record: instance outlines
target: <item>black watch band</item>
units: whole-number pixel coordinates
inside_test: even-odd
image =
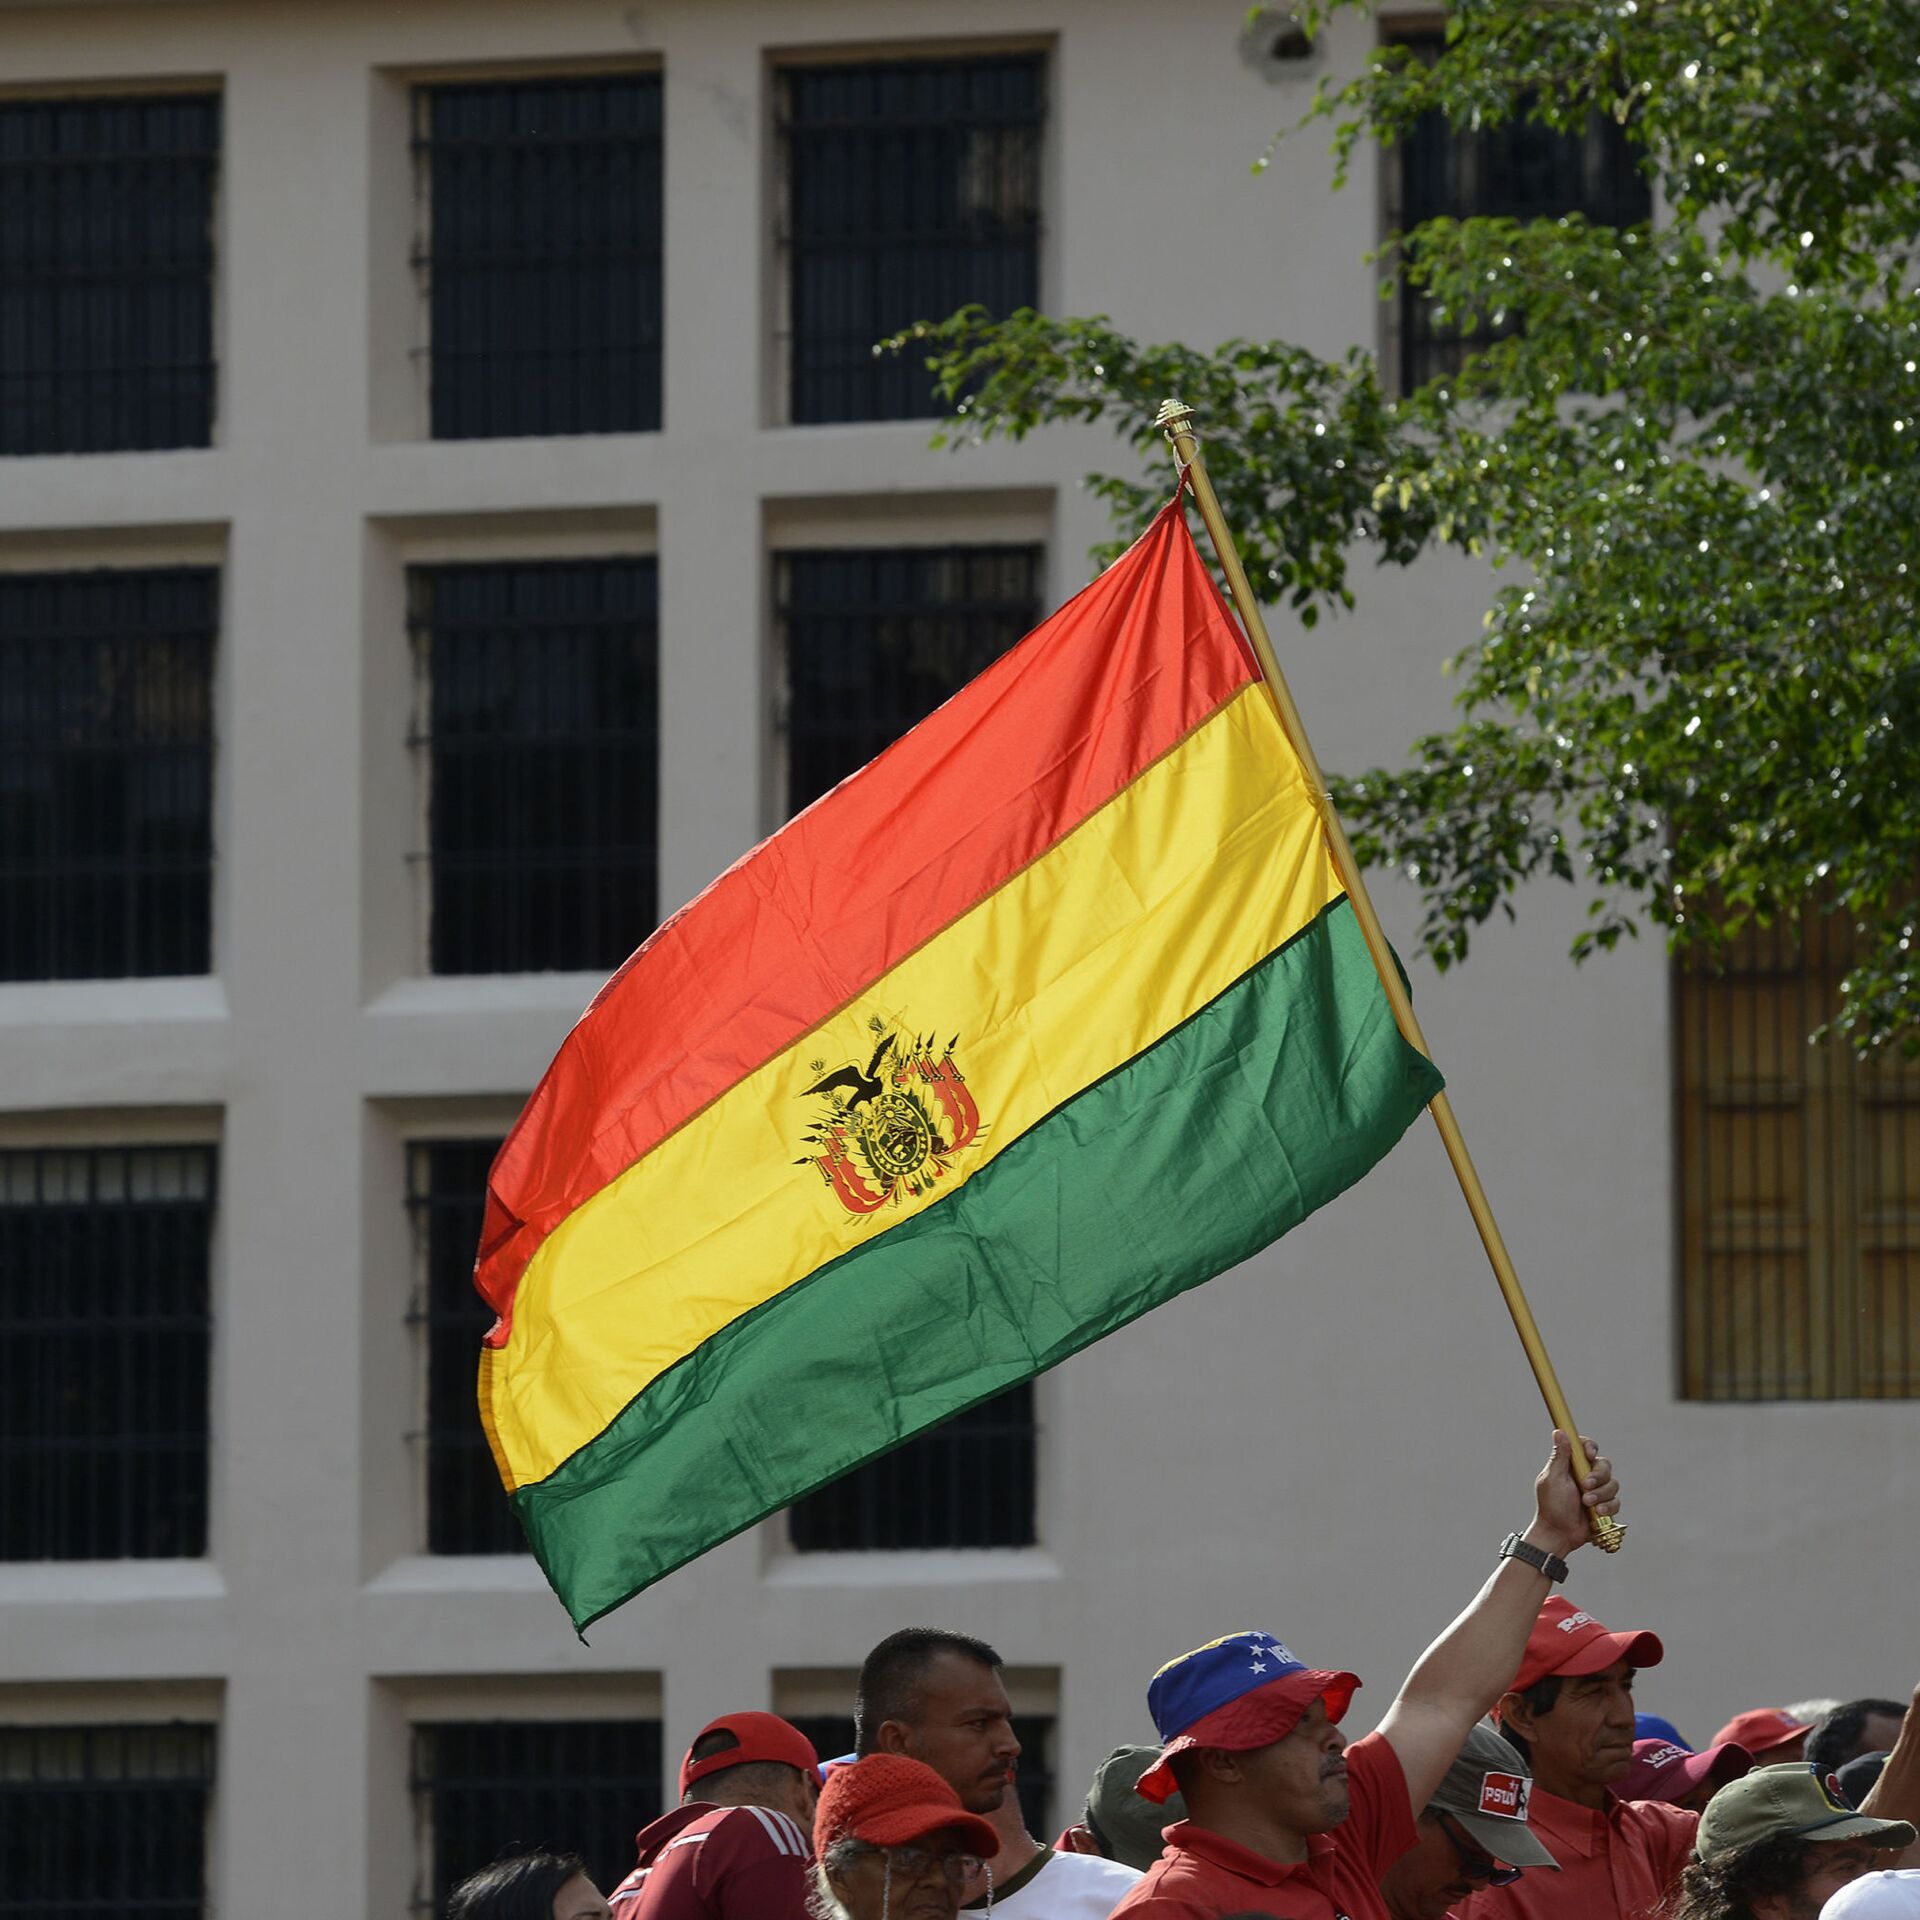
[[[1565,1582],[1569,1572],[1567,1562],[1562,1558],[1528,1543],[1517,1533],[1508,1533],[1499,1547],[1499,1559],[1515,1558],[1533,1567],[1555,1583]]]

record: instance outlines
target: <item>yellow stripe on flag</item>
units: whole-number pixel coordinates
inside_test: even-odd
[[[509,1343],[483,1357],[483,1398],[503,1471],[517,1487],[541,1480],[594,1438],[652,1381],[732,1322],[838,1257],[943,1198],[1048,1114],[1197,1013],[1340,895],[1300,769],[1262,687],[1250,685],[1047,853],[850,1001],[838,1015],[742,1081],[578,1208],[542,1243],[519,1288]],[[849,1212],[813,1163],[806,1130],[822,1103],[804,1096],[825,1069],[867,1064],[880,1028],[957,1044],[953,1052],[981,1121],[943,1178],[868,1215]]]

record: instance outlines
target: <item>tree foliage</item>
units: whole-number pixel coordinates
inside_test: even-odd
[[[947,438],[1020,437],[1051,421],[1105,421],[1157,465],[1154,407],[1176,393],[1199,413],[1210,469],[1252,575],[1310,625],[1323,610],[1351,608],[1357,566],[1411,566],[1441,547],[1482,555],[1498,570],[1482,634],[1458,655],[1460,724],[1415,743],[1407,765],[1346,776],[1335,787],[1362,858],[1400,865],[1423,890],[1422,943],[1441,966],[1465,956],[1472,930],[1537,874],[1553,873],[1591,895],[1577,958],[1651,921],[1680,946],[1721,941],[1751,918],[1842,911],[1862,930],[1839,1022],[1862,1048],[1920,1034],[1920,994],[1909,953],[1920,846],[1920,293],[1920,10],[1859,0],[1455,0],[1437,60],[1385,46],[1357,78],[1323,86],[1313,117],[1331,126],[1342,170],[1361,142],[1397,143],[1429,113],[1467,130],[1525,116],[1571,131],[1604,112],[1626,129],[1661,209],[1650,230],[1618,232],[1580,221],[1433,220],[1392,239],[1388,257],[1475,347],[1463,368],[1401,398],[1361,349],[1332,362],[1282,342],[1229,341],[1208,351],[1130,340],[1104,320],[966,311],[903,336],[904,350],[926,352],[954,412]],[[1110,473],[1091,480],[1129,537],[1164,497],[1164,481]],[[1324,0],[1310,25],[1361,0]]]

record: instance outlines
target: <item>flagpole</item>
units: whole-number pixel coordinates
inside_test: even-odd
[[[1284,731],[1302,765],[1336,871],[1344,887],[1398,1026],[1409,1043],[1431,1060],[1429,1048],[1281,668],[1252,589],[1210,481],[1193,427],[1193,411],[1174,398],[1161,406],[1157,419],[1187,476]],[[1571,1439],[1575,1472],[1583,1478],[1592,1466],[1444,1088],[1428,1104],[1551,1419]],[[1623,1543],[1624,1526],[1612,1517],[1591,1515],[1590,1528],[1595,1545],[1615,1553]]]

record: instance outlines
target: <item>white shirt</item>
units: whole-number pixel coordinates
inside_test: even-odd
[[[991,1911],[996,1920],[1104,1920],[1143,1875],[1131,1867],[1096,1855],[1055,1852],[1048,1858],[1038,1872],[1009,1897],[995,1897]],[[985,1904],[964,1910],[969,1915],[986,1914]]]

